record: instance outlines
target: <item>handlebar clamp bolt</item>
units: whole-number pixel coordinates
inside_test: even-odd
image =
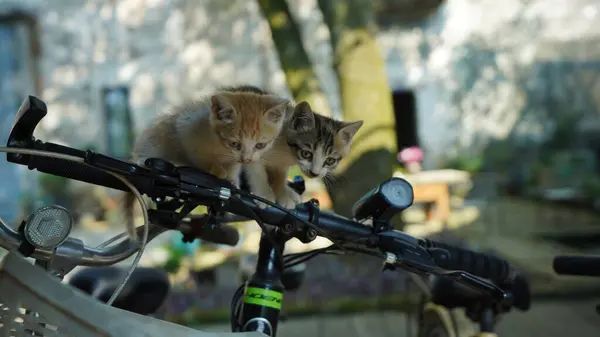
[[[231,196],[231,190],[227,188],[220,188],[218,194],[219,194],[219,198],[223,200],[228,200]]]
[[[294,225],[290,223],[286,223],[281,229],[284,234],[288,235],[292,234],[295,230],[295,225]]]
[[[315,239],[316,239],[317,235],[317,233],[315,229],[309,229],[307,232],[307,236],[311,241]]]
[[[398,259],[397,255],[389,252],[386,252],[385,255],[385,261],[383,261],[387,264],[391,264],[393,265],[397,263]]]
[[[311,228],[303,231],[303,232],[298,238],[301,242],[306,244],[311,242],[315,240],[317,236],[317,231]]]

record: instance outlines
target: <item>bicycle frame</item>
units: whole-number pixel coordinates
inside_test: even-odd
[[[463,331],[462,327],[457,316],[462,313],[460,313],[447,308],[442,305],[438,305],[427,301],[423,307],[421,314],[420,312],[421,317],[426,316],[434,316],[438,323],[437,328],[442,328],[447,337],[498,337],[497,333],[493,332],[493,315],[491,311],[483,317],[481,321],[476,323],[479,327],[479,331],[475,332],[469,331]],[[462,321],[467,321],[472,324],[472,321],[465,317]],[[423,335],[419,334],[420,337]]]
[[[428,286],[420,279],[413,277],[413,282],[417,284],[423,294],[423,299],[418,308],[419,314],[419,337],[426,336],[431,332],[427,329],[442,329],[446,337],[498,337],[495,328],[496,316],[502,315],[496,311],[492,302],[487,300],[483,297],[476,297],[474,298],[466,297],[467,301],[456,306],[447,307],[446,302],[436,303]],[[468,323],[469,327],[468,331],[465,330],[463,322]],[[461,308],[466,310],[465,312],[453,310],[457,308]],[[424,333],[420,331],[425,324]],[[448,291],[452,292],[451,288],[443,290]],[[475,330],[474,323],[477,327]]]

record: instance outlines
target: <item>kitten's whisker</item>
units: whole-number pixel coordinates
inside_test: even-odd
[[[337,183],[339,179],[339,177],[336,177],[333,173],[329,172],[324,176],[324,180],[326,185],[326,187],[330,188],[335,186]]]
[[[259,163],[264,164],[275,164],[275,162],[262,158],[260,158],[259,161]]]
[[[331,180],[332,179],[337,183],[347,182],[348,180],[348,178],[344,176],[342,176],[334,175],[332,172],[331,176]]]
[[[322,182],[323,180],[324,186],[325,184],[326,189],[330,189],[331,185],[330,187],[330,182],[327,178],[327,176],[324,176]]]
[[[329,176],[325,176],[325,177],[324,181],[327,188],[329,189],[335,186],[335,181]]]
[[[269,149],[270,155],[273,155],[278,156],[283,155],[287,155],[286,151],[270,150]]]

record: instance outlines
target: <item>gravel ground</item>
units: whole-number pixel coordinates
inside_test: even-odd
[[[299,301],[305,302],[308,298],[313,302],[321,303],[341,298],[370,298],[402,293],[406,290],[405,283],[407,274],[401,271],[389,271],[381,273],[382,263],[375,258],[362,256],[343,257],[331,256],[318,256],[307,263],[304,281],[299,289],[285,294],[285,302],[289,304]],[[168,311],[181,313],[193,307],[200,310],[213,310],[229,307],[232,295],[239,284],[237,279],[229,277],[228,280],[219,281],[216,286],[201,284],[193,291],[183,291],[175,292],[172,296]]]

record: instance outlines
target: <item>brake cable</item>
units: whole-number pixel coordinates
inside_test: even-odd
[[[301,222],[305,225],[315,230],[320,236],[326,236],[322,229],[310,222],[301,218],[290,210],[274,202],[272,202],[264,198],[242,190],[237,190],[236,192],[253,199],[257,201],[263,202],[269,206],[279,209],[287,215],[292,217],[296,220]]]
[[[272,233],[266,226],[262,220],[251,207],[241,202],[240,204],[247,208],[246,209],[251,215],[252,220],[256,221],[265,236],[274,247],[278,246],[275,238],[271,235]],[[276,253],[278,257],[278,262],[283,269],[284,261],[283,252],[278,249],[275,249]]]
[[[123,279],[106,303],[108,305],[112,305],[130,278],[138,264],[142,256],[146,246],[149,230],[149,221],[147,207],[138,189],[122,175],[102,168],[97,168],[108,173],[118,179],[130,189],[140,204],[144,221],[144,230],[142,235],[141,242],[138,240],[136,228],[134,223],[126,223],[126,229],[130,240],[139,243],[139,248],[131,266]],[[23,154],[61,159],[88,165],[83,159],[76,156],[49,151],[29,149],[5,147],[0,147],[0,152]],[[111,239],[107,243],[99,245],[99,249],[115,241]]]
[[[326,233],[320,228],[314,224],[309,221],[303,219],[294,213],[290,210],[285,208],[278,204],[270,201],[264,198],[239,189],[235,191],[242,195],[250,198],[254,200],[262,202],[270,206],[278,209],[285,213],[289,216],[300,222],[306,226],[316,231],[317,235],[327,238]],[[341,243],[335,241],[328,238],[336,246],[341,250],[346,250]],[[248,207],[257,218],[258,216],[249,205]],[[318,215],[317,218],[318,221]]]

